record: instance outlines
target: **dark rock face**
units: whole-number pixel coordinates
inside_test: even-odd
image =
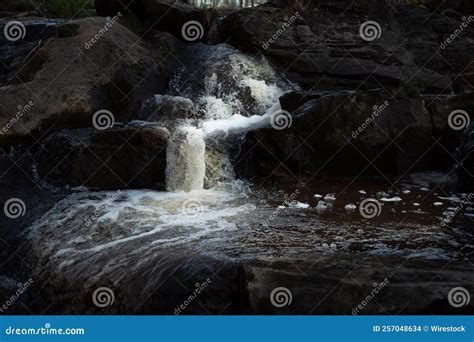
[[[131,1],[109,0],[95,0],[97,14],[101,16],[112,16],[121,11],[128,11],[134,14],[143,22],[147,24],[152,29],[169,32],[179,39],[185,40],[182,34],[182,29],[184,24],[191,21],[198,21],[202,26],[202,36],[204,37],[209,25],[204,12],[200,9],[183,1],[165,0],[135,0]]]
[[[463,135],[461,143],[457,151],[456,155],[458,162],[456,166],[457,173],[458,179],[458,184],[460,191],[469,192],[474,191],[474,123],[471,122],[471,125],[465,131]]]
[[[67,23],[24,19],[26,34],[25,39],[9,43],[2,34],[0,38],[0,60],[3,67],[0,71],[1,90],[0,95],[0,127],[6,126],[13,119],[16,123],[0,134],[0,142],[14,138],[24,137],[54,128],[92,127],[92,115],[98,110],[105,109],[112,111],[117,122],[130,120],[140,108],[142,101],[163,90],[167,84],[165,64],[167,51],[157,50],[153,52],[140,42],[138,37],[117,22],[108,22],[103,18],[88,18]],[[25,107],[31,100],[34,105],[19,115],[19,106]],[[2,32],[6,21],[0,23]]]
[[[74,186],[84,186],[96,189],[160,188],[164,188],[166,160],[166,149],[169,132],[163,128],[150,128],[126,126],[120,126],[101,131],[89,129],[66,130],[50,135],[43,143],[43,149],[39,150],[36,157],[38,161],[38,170],[41,177],[60,184]]]
[[[157,95],[145,103],[144,104],[141,113],[143,120],[148,121],[166,122],[171,123],[176,122],[176,120],[192,118],[194,117],[195,109],[194,103],[190,100],[186,98],[169,96],[170,95]]]
[[[292,114],[293,126],[283,131],[268,129],[248,134],[248,139],[236,158],[238,174],[242,176],[267,175],[276,169],[287,173],[290,169],[294,174],[369,175],[400,175],[421,170],[449,170],[457,162],[454,153],[463,133],[448,126],[448,116],[452,111],[460,109],[473,113],[472,85],[473,27],[467,23],[469,10],[461,2],[445,4],[443,9],[413,5],[413,1],[392,2],[331,0],[323,2],[309,2],[299,7],[274,2],[251,9],[235,11],[216,23],[212,30],[211,41],[215,43],[225,41],[242,50],[264,54],[273,65],[289,79],[302,87],[302,91],[287,94],[280,99],[283,109]],[[380,28],[374,28],[379,36],[372,40],[362,33],[361,26],[367,21],[375,21]],[[389,104],[386,109],[374,116],[373,106],[382,106],[386,100]]]
[[[386,97],[382,90],[374,91],[341,92],[337,93],[291,93],[281,98],[282,108],[291,112],[292,125],[283,131],[270,128],[250,133],[237,159],[237,168],[239,175],[250,177],[267,176],[278,169],[287,168],[296,174],[353,176],[358,175],[401,175],[421,170],[448,169],[455,163],[454,152],[460,141],[462,133],[449,127],[448,118],[452,110],[461,109],[468,111],[474,110],[473,98],[468,96],[440,98],[406,97],[391,99]]]
[[[453,278],[468,285],[470,277],[468,264],[463,262],[458,270],[443,270],[433,283],[427,284],[440,267],[437,261],[401,261],[396,258],[360,259],[355,256],[358,265],[354,268],[354,256],[338,255],[337,259],[326,258],[310,263],[301,259],[292,263],[282,261],[266,262],[255,262],[245,266],[249,300],[251,311],[266,314],[353,314],[387,314],[386,310],[391,311],[394,298],[404,303],[410,303],[405,314],[426,314],[455,313],[456,309],[450,306],[446,299],[446,294],[451,289],[450,285],[446,286]],[[270,302],[271,290],[283,286],[290,290],[292,299],[288,306],[276,307]],[[387,275],[387,265],[402,265],[393,276]],[[377,303],[366,299],[374,288],[378,288]],[[464,308],[463,313],[468,314],[473,306]],[[304,276],[298,271],[299,267],[307,272]],[[410,291],[407,291],[406,283],[410,283]],[[357,272],[351,272],[355,268]]]
[[[291,9],[274,6],[270,4],[259,6],[257,12],[253,9],[246,9],[232,13],[216,24],[210,41],[217,42],[226,41],[242,50],[262,53],[291,80],[300,84],[305,88],[315,90],[368,89],[380,87],[380,83],[387,89],[402,88],[415,92],[426,89],[450,90],[451,81],[458,78],[459,74],[467,74],[466,68],[472,61],[474,48],[467,38],[474,35],[474,28],[469,24],[454,42],[447,44],[443,50],[440,45],[462,24],[461,13],[449,12],[449,16],[431,13],[425,8],[401,4],[393,6],[384,1],[359,1],[355,3],[344,0],[333,0],[321,2],[308,2],[305,7]],[[368,21],[376,21],[380,27],[380,37],[371,41],[364,40],[359,32],[362,24]],[[468,85],[458,85],[463,89],[468,89]]]

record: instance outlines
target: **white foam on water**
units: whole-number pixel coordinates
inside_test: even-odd
[[[310,205],[306,203],[304,203],[297,201],[293,201],[288,204],[289,209],[290,208],[305,209],[306,209],[310,207]]]
[[[380,201],[387,202],[398,202],[402,200],[400,197],[396,196],[395,197],[387,198],[381,198]]]
[[[356,205],[352,204],[348,204],[344,206],[345,210],[350,211],[354,211],[357,207]]]
[[[232,103],[221,98],[215,96],[209,95],[207,96],[203,96],[199,101],[202,107],[205,112],[206,119],[211,120],[225,119],[231,117],[234,112],[233,103]]]
[[[114,192],[78,193],[72,194],[58,203],[39,220],[33,224],[28,234],[31,239],[41,241],[41,247],[35,252],[47,258],[61,257],[58,266],[62,267],[76,258],[81,261],[85,253],[99,256],[97,253],[117,246],[135,241],[142,247],[157,245],[164,247],[188,244],[210,235],[212,238],[217,231],[236,229],[236,224],[243,214],[252,210],[251,206],[247,205],[244,200],[246,196],[237,184],[236,189],[218,190],[195,190],[188,192],[163,192],[147,190],[132,190],[120,192],[120,197],[115,197]],[[41,238],[48,235],[48,239]]]
[[[280,97],[286,92],[275,84],[269,84],[265,81],[256,79],[247,78],[243,80],[242,79],[241,84],[249,88],[252,96],[260,107],[259,110],[264,111],[272,106],[273,104],[278,102]]]
[[[206,159],[206,139],[210,137],[225,139],[230,135],[242,135],[249,131],[270,125],[270,118],[272,113],[280,109],[279,98],[288,91],[277,85],[275,72],[265,60],[259,60],[251,56],[244,55],[228,47],[219,46],[215,48],[217,52],[223,53],[221,60],[217,58],[215,62],[222,64],[226,59],[230,64],[230,70],[228,74],[218,74],[211,72],[204,77],[204,89],[187,91],[183,92],[195,100],[190,103],[197,103],[199,110],[203,112],[203,118],[197,122],[187,123],[177,129],[168,145],[167,156],[167,191],[187,191],[203,189],[204,185],[210,183],[207,179],[215,179],[211,176],[206,179],[206,162],[211,163],[207,169],[213,175],[232,175],[230,159],[224,155],[227,151],[218,151],[219,161],[212,157],[213,153],[208,153]],[[174,99],[180,102],[186,101],[182,96],[157,95],[156,101],[169,101]],[[182,76],[179,72],[176,77]],[[229,83],[232,86],[229,91]],[[228,162],[218,162],[223,160]]]

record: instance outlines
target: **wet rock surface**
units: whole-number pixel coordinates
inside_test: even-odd
[[[216,21],[209,38],[216,45],[184,44],[181,25],[192,19],[202,23],[205,39],[209,20],[201,11],[180,1],[96,1],[98,15],[115,16],[120,10],[137,17],[148,32],[144,41],[117,21],[89,48],[84,47],[108,23],[104,17],[69,21],[32,18],[21,19],[28,30],[25,39],[13,43],[0,37],[0,128],[7,127],[0,136],[0,204],[14,198],[24,201],[25,213],[16,219],[0,215],[0,304],[8,300],[18,285],[31,278],[35,282],[7,313],[78,314],[350,314],[365,301],[355,314],[473,314],[473,303],[458,309],[448,304],[448,291],[460,285],[473,292],[473,261],[472,128],[452,129],[448,116],[457,109],[473,115],[472,77],[473,33],[471,26],[443,49],[439,45],[456,30],[471,7],[463,0],[440,6],[434,1],[425,7],[376,1],[320,1],[288,7],[285,1],[232,12]],[[165,192],[166,148],[173,130],[185,123],[212,134],[198,141],[206,147],[205,190]],[[288,128],[278,130],[262,119],[277,102],[290,115]],[[207,127],[201,120],[227,119],[236,113],[242,121],[255,116],[261,126]],[[360,24],[376,18],[381,27],[381,38],[369,42],[360,38]],[[94,127],[93,114],[102,108],[112,111],[116,124],[102,131]],[[104,308],[94,303],[94,292],[102,286],[112,291],[113,302]],[[366,198],[376,200],[378,215],[368,219],[359,210]],[[284,286],[290,293],[287,305],[274,305],[273,291]],[[30,101],[34,102],[15,125],[10,119]],[[367,295],[384,283],[376,298],[367,302]],[[428,170],[442,170],[438,173],[413,173]]]

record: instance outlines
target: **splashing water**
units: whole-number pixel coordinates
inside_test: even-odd
[[[196,106],[195,110],[201,115],[191,115],[199,120],[188,120],[176,129],[167,151],[167,191],[188,191],[202,189],[205,185],[211,187],[215,185],[217,180],[233,179],[232,162],[225,148],[216,148],[206,144],[206,140],[213,139],[225,140],[230,136],[243,135],[248,131],[268,125],[270,114],[280,108],[279,99],[287,90],[288,85],[280,82],[274,71],[265,59],[244,55],[236,50],[225,45],[211,47],[198,44],[191,47],[185,56],[190,56],[187,64],[192,66],[204,64],[196,75],[190,79],[186,67],[171,80],[171,96],[167,95],[167,100],[182,103],[184,99]]]
[[[205,143],[203,130],[193,127],[181,127],[176,131],[168,145],[167,150],[167,158],[166,177],[167,191],[187,191],[203,189],[205,173]]]
[[[101,277],[114,277],[121,273],[111,266],[103,267],[102,256],[106,253],[117,267],[132,268],[130,264],[151,262],[163,248],[179,249],[193,245],[200,251],[200,244],[219,240],[229,232],[235,233],[242,219],[251,215],[255,207],[249,200],[249,189],[244,181],[235,180],[231,148],[242,141],[246,132],[269,124],[270,114],[279,108],[279,97],[286,92],[287,85],[279,81],[275,73],[264,59],[244,55],[232,48],[224,45],[208,47],[195,43],[186,54],[191,71],[196,70],[195,66],[204,63],[190,80],[190,70],[182,69],[171,81],[172,86],[168,95],[156,95],[150,102],[159,108],[153,108],[152,117],[156,119],[135,123],[151,126],[165,126],[172,132],[167,148],[166,185],[168,192],[145,190],[124,191],[117,197],[111,192],[93,193],[86,191],[71,195],[59,203],[30,228],[29,237],[37,247],[33,251],[39,260],[52,260],[47,263],[38,263],[39,269],[52,268],[56,274],[67,274],[71,280],[84,275],[88,281],[95,281]],[[86,263],[101,265],[99,269],[84,273]]]

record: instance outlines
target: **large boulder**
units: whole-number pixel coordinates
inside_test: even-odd
[[[86,129],[65,130],[52,134],[44,140],[36,156],[38,163],[38,171],[41,178],[60,185],[83,186],[95,189],[165,188],[166,149],[169,133],[165,128],[126,126],[119,125],[106,130]]]
[[[120,17],[108,18],[90,18],[65,22],[59,21],[22,19],[26,34],[24,38],[14,42],[6,40],[2,34],[0,38],[0,58],[2,67],[0,71],[0,143],[9,139],[23,137],[53,129],[80,127],[92,127],[92,118],[95,112],[104,109],[113,112],[115,122],[126,122],[134,117],[141,105],[142,101],[165,89],[167,85],[166,57],[169,51],[151,51],[137,36],[119,23]],[[2,32],[8,21],[0,21],[0,28]]]
[[[472,25],[468,25],[460,35],[442,49],[440,44],[458,29],[462,22],[462,14],[451,11],[449,16],[431,13],[427,8],[400,3],[395,5],[385,1],[367,1],[332,0],[308,2],[304,7],[299,8],[270,4],[259,6],[258,10],[246,9],[235,11],[216,23],[212,30],[211,41],[215,43],[228,42],[239,49],[263,54],[291,80],[308,89],[320,90],[369,89],[382,86],[386,88],[403,88],[417,93],[425,89],[447,90],[451,89],[451,81],[458,78],[472,60],[474,46],[469,39],[474,33]],[[373,30],[361,31],[365,24]]]
[[[253,178],[266,177],[279,171],[290,171],[294,174],[355,176],[357,175],[394,176],[416,171],[438,169],[449,169],[455,162],[453,156],[463,133],[450,128],[448,120],[450,113],[456,109],[472,111],[474,103],[466,97],[454,97],[431,99],[420,97],[388,98],[383,90],[353,92],[345,91],[333,93],[314,93],[288,94],[281,99],[282,108],[288,112],[275,115],[275,123],[279,118],[289,127],[281,130],[269,128],[249,133],[247,139],[236,158],[237,162],[236,169],[240,176]]]
[[[193,41],[197,37],[204,38],[209,26],[209,20],[204,11],[183,1],[167,0],[95,0],[97,14],[101,16],[111,16],[115,15],[119,12],[130,12],[138,17],[144,23],[154,30],[166,31],[178,38],[185,41],[189,41],[188,36],[183,35],[183,28],[186,23],[197,22],[202,26],[194,25],[192,26],[198,30],[193,32],[187,31]]]

